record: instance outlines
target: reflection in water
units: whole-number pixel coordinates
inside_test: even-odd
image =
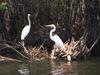
[[[45,60],[41,61],[34,61],[30,63],[26,62],[22,63],[6,62],[1,62],[0,65],[0,75],[95,75],[100,74],[100,58],[96,59],[98,58],[93,58],[93,59],[85,61],[86,62],[82,61],[71,61],[71,64],[70,62],[56,61],[58,60],[54,61]]]
[[[30,73],[29,68],[28,70],[28,65],[24,63],[22,65],[21,63],[19,70],[18,68],[18,72],[22,75],[29,75]]]
[[[52,61],[51,59],[51,74],[54,75],[63,75],[64,71],[64,68],[62,68],[62,64],[61,66],[58,61],[58,64],[56,61]]]
[[[65,74],[70,75],[78,75],[78,72],[74,69],[77,68],[77,63],[76,62],[72,64],[70,63],[72,62],[66,62],[68,63],[64,62],[56,61],[51,60],[51,74],[54,75],[67,75]]]

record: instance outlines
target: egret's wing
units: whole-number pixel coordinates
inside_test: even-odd
[[[63,42],[59,36],[58,35],[54,35],[53,38],[53,40],[57,46],[58,47],[62,49],[64,48],[64,46]]]
[[[21,40],[24,40],[26,36],[27,36],[30,31],[30,27],[31,26],[27,25],[23,28],[21,35]]]

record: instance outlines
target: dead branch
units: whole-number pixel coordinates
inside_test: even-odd
[[[7,44],[4,44],[0,43],[0,44],[2,47],[0,50],[2,50],[8,48],[12,49],[13,50],[23,57],[27,59],[30,59],[24,55],[17,50],[13,47]]]
[[[95,41],[90,48],[90,49],[87,50],[87,53],[91,51],[93,48],[98,42],[100,38],[100,34]]]

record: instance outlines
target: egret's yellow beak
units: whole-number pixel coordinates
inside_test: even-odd
[[[45,25],[45,27],[53,27],[50,25]]]

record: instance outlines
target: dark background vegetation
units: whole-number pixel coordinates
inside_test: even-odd
[[[98,0],[0,0],[0,4],[3,2],[7,4],[5,6],[8,8],[4,11],[1,10],[0,13],[0,40],[7,40],[16,43],[21,41],[20,38],[23,27],[28,24],[27,15],[29,12],[31,15],[31,22],[32,26],[31,31],[27,37],[25,41],[27,46],[38,46],[42,44],[44,40],[46,40],[45,45],[45,46],[50,47],[48,46],[52,47],[52,43],[49,38],[49,31],[50,29],[45,28],[45,25],[49,24],[53,24],[52,23],[56,25],[57,29],[55,33],[59,35],[62,39],[65,42],[72,37],[74,37],[76,41],[77,40],[83,35],[84,31],[88,32],[89,33],[87,37],[87,45],[89,48],[100,34],[100,1]],[[100,53],[100,41],[99,41],[93,50],[94,52],[94,50]]]

